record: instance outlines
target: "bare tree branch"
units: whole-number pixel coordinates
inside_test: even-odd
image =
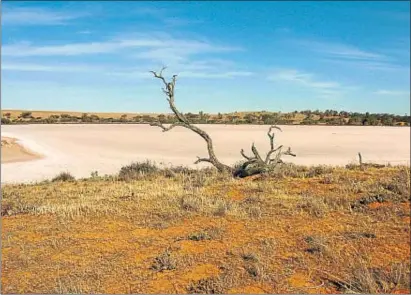
[[[270,150],[267,154],[265,162],[267,164],[269,163],[271,159],[271,155],[277,151],[282,149],[283,145],[280,145],[278,148]]]
[[[244,149],[241,149],[240,153],[245,159],[250,160],[254,158],[251,157],[247,157],[249,156],[245,155]]]
[[[289,147],[286,152],[283,153],[283,155],[289,155],[295,157],[296,157],[296,154],[292,153],[291,148]]]
[[[178,75],[173,75],[171,82],[167,82],[162,73],[165,68],[164,66],[159,73],[152,71],[151,72],[154,76],[162,81],[166,88],[163,88],[163,92],[167,95],[167,100],[171,109],[176,116],[179,122],[178,124],[173,124],[168,128],[165,127],[160,123],[153,125],[159,127],[163,129],[163,131],[167,131],[176,126],[181,126],[191,130],[196,133],[200,136],[206,141],[209,157],[208,159],[203,158],[199,158],[195,163],[204,162],[209,162],[213,164],[219,171],[232,171],[232,168],[220,162],[217,158],[215,154],[211,137],[204,131],[196,126],[192,125],[184,115],[180,112],[178,110],[174,102],[174,92],[177,76]]]
[[[251,149],[253,153],[254,154],[256,159],[261,162],[263,162],[263,161],[260,155],[259,154],[258,150],[256,148],[254,143],[253,142]]]
[[[270,140],[270,146],[272,151],[274,148],[274,142],[275,132],[271,133],[272,129],[279,129],[277,130],[282,131],[281,128],[275,125],[274,125],[270,126],[270,127],[267,133],[267,134]]]
[[[193,163],[196,164],[197,164],[201,162],[208,162],[212,164],[214,163],[208,158],[203,158],[197,157],[198,159]]]
[[[162,123],[158,122],[157,122],[150,123],[150,126],[153,126],[160,127],[164,133],[165,132],[166,132],[172,129],[177,126],[181,126],[184,127],[183,123],[179,122],[174,123],[172,124],[168,127],[164,126]]]
[[[167,127],[160,122],[151,123],[150,125],[160,127],[164,133],[178,126],[186,128],[196,133],[206,141],[209,158],[203,158],[197,157],[195,164],[206,162],[210,163],[217,168],[220,172],[227,171],[232,172],[234,176],[244,177],[265,172],[275,168],[278,164],[283,163],[280,156],[285,155],[296,156],[289,147],[286,152],[282,152],[283,145],[276,148],[274,142],[275,134],[273,128],[282,131],[281,128],[275,125],[271,125],[267,133],[270,143],[270,149],[266,156],[264,162],[254,143],[252,144],[251,149],[254,156],[247,156],[242,148],[240,153],[246,160],[239,169],[235,170],[231,167],[220,162],[215,154],[211,137],[204,131],[196,126],[191,124],[187,118],[179,111],[175,105],[174,94],[177,77],[177,75],[173,75],[171,81],[169,82],[164,78],[162,73],[167,67],[163,67],[158,73],[154,71],[150,71],[154,76],[156,78],[160,79],[164,85],[162,89],[166,95],[171,109],[179,122],[174,123]],[[276,152],[274,159],[270,157]]]

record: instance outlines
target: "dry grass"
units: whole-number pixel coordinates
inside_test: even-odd
[[[95,176],[89,179],[38,183],[33,185],[7,185],[2,187],[2,293],[11,293],[341,293],[348,292],[371,293],[409,293],[410,258],[410,167],[395,167],[356,169],[317,167],[312,168],[289,166],[273,175],[260,176],[239,180],[207,170],[197,172],[184,168],[154,171],[143,165],[144,171],[125,178]]]

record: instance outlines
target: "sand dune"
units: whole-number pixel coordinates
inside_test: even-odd
[[[5,183],[38,181],[52,177],[62,171],[68,171],[77,177],[87,177],[94,171],[98,171],[100,175],[116,173],[122,166],[134,161],[149,159],[164,164],[199,166],[193,164],[197,156],[207,156],[206,144],[199,136],[188,130],[178,127],[164,134],[159,128],[143,125],[13,125],[1,126],[3,136],[14,137],[27,149],[35,153],[42,154],[44,158],[33,161],[17,162],[13,163],[7,159],[8,155],[2,152],[2,165],[1,182]],[[282,126],[283,131],[276,134],[277,142],[291,147],[298,157],[294,158],[287,157],[288,161],[304,165],[319,164],[344,165],[357,160],[357,153],[361,151],[364,161],[380,163],[410,164],[410,128],[404,127],[304,126]],[[209,132],[213,139],[217,156],[225,163],[231,164],[241,159],[239,152],[242,148],[249,154],[252,141],[261,152],[266,152],[269,147],[267,135],[268,126],[233,125],[202,125],[203,129]]]

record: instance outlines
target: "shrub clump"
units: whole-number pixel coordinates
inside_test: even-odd
[[[191,294],[220,294],[224,293],[224,289],[222,280],[218,277],[210,277],[208,278],[204,278],[194,282],[191,282],[187,288],[187,291]]]
[[[153,270],[160,272],[162,272],[166,270],[172,270],[176,269],[176,262],[175,258],[172,257],[170,252],[168,251],[166,251],[159,256],[155,257],[154,261],[150,268]]]
[[[130,180],[137,179],[143,175],[151,174],[155,173],[159,171],[158,167],[153,164],[153,163],[149,161],[144,161],[146,162],[136,162],[121,168],[118,176],[119,180],[126,180],[124,181]]]
[[[75,179],[75,177],[68,172],[62,172],[56,176],[52,179],[52,182],[61,182],[74,181]]]

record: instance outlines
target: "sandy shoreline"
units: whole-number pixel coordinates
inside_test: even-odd
[[[6,137],[1,136],[1,164],[23,162],[37,160],[43,158],[43,155],[30,150],[20,144],[16,138]]]
[[[176,128],[164,134],[159,128],[144,125],[88,125],[31,125],[1,126],[3,136],[17,138],[22,146],[32,152],[45,156],[35,161],[15,162],[8,162],[2,152],[2,164],[1,183],[10,183],[39,181],[51,178],[62,171],[68,171],[77,177],[88,177],[93,171],[98,171],[100,175],[117,173],[121,167],[135,161],[151,160],[160,163],[196,167],[207,166],[207,164],[197,165],[193,164],[197,156],[203,157],[208,155],[205,143],[197,134],[183,128]],[[297,154],[296,158],[287,157],[283,160],[303,165],[325,164],[342,166],[357,160],[357,153],[362,152],[364,162],[400,164],[410,164],[410,128],[386,127],[326,126],[313,128],[309,126],[282,126],[283,132],[276,135],[277,143],[292,147],[293,151]],[[253,141],[262,154],[270,148],[266,132],[269,126],[253,125],[201,125],[203,129],[209,133],[213,140],[216,154],[223,163],[232,164],[242,159],[239,153],[242,148],[248,155]]]

